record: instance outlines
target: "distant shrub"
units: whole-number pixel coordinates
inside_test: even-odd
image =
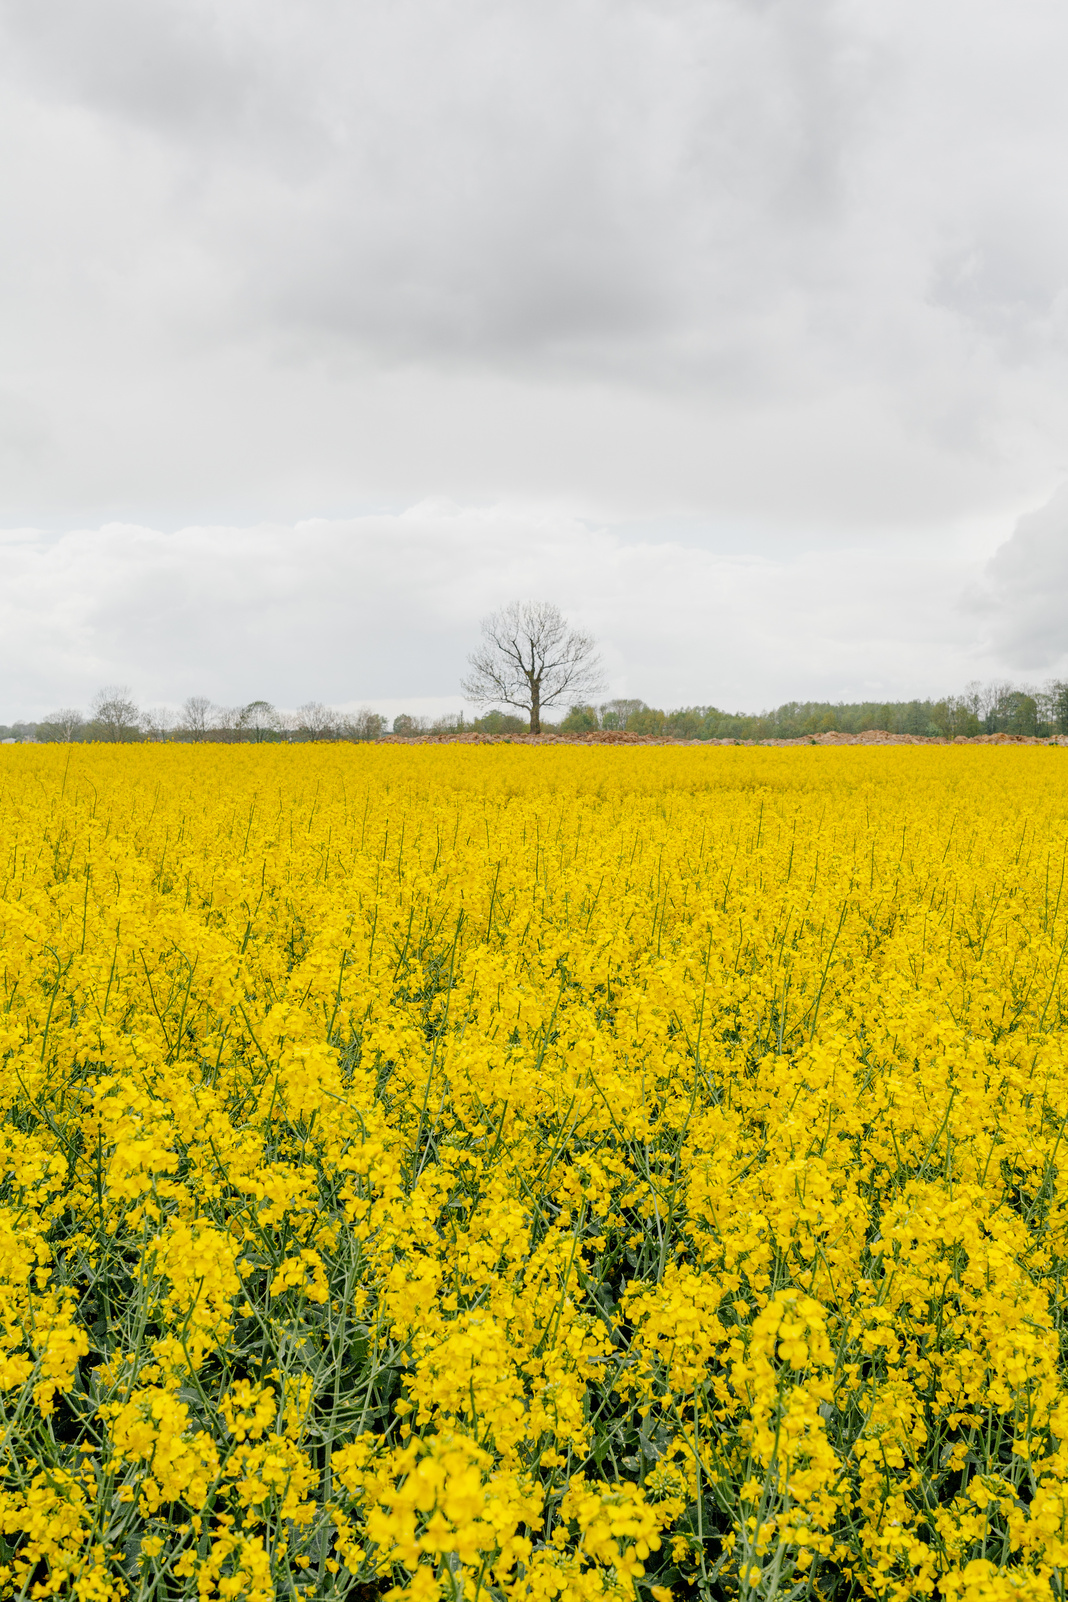
[[[526,732],[529,727],[528,720],[514,714],[494,709],[475,719],[474,729],[478,732],[494,735]]]

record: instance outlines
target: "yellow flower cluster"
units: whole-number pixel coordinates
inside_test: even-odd
[[[985,1602],[1063,1595],[1068,1557],[1068,815],[1063,752],[1043,749],[114,748],[7,749],[0,760],[0,1595],[260,1602],[282,1597],[575,1602],[700,1598]]]

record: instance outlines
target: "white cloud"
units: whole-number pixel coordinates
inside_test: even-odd
[[[428,713],[460,708],[459,682],[482,615],[513,597],[551,598],[600,640],[613,693],[639,695],[653,704],[709,703],[748,709],[796,696],[904,696],[953,689],[994,665],[975,650],[972,619],[953,603],[961,581],[981,570],[915,552],[842,550],[772,560],[727,556],[677,538],[655,540],[515,507],[463,508],[441,501],[419,504],[403,514],[248,527],[189,527],[170,533],[127,523],[0,544],[0,677],[7,687],[5,717],[40,715],[56,704],[85,704],[102,682],[128,682],[144,704],[175,703],[196,692],[230,704],[261,696],[288,707],[310,699]]]

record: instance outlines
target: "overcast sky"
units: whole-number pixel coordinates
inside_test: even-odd
[[[787,698],[944,693],[977,676],[1040,680],[1068,666],[1068,249],[1068,11],[1061,0],[852,0],[92,0],[0,0],[0,341],[0,720],[85,703],[102,682],[125,681],[143,702],[305,700],[429,710],[460,706],[458,683],[482,613],[512,598],[551,598],[600,638],[614,693],[751,708]]]

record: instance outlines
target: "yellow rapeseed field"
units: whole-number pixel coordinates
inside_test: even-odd
[[[1063,1597],[1068,1557],[1068,1375],[1062,1353],[1068,1293],[1068,752],[1042,749],[671,749],[82,746],[0,752],[0,1098],[3,1110],[0,1216],[0,1591],[4,1596],[268,1602],[275,1597],[436,1599],[935,1598],[966,1602]]]

